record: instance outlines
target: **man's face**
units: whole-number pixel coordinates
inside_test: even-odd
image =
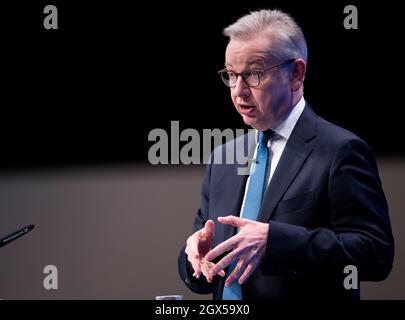
[[[246,124],[258,130],[262,131],[273,128],[279,124],[285,115],[289,113],[292,102],[292,94],[289,82],[279,69],[281,68],[274,68],[261,74],[260,86],[251,88],[244,82],[241,76],[239,76],[235,87],[231,89],[231,97],[236,109],[241,115]],[[247,40],[235,39],[230,41],[226,50],[226,68],[231,71],[238,73],[251,70],[262,70],[285,61],[272,61],[268,56],[268,49],[271,44],[271,40],[267,37],[259,37]]]

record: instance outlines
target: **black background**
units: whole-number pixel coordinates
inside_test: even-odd
[[[148,141],[148,133],[155,128],[170,129],[170,120],[180,120],[180,130],[188,128],[246,128],[240,116],[234,111],[228,92],[216,72],[223,66],[227,39],[222,35],[222,29],[250,10],[262,8],[279,8],[291,14],[302,27],[309,47],[308,69],[305,84],[305,97],[315,111],[326,119],[352,131],[368,142],[378,155],[404,155],[405,151],[401,136],[402,83],[402,33],[399,5],[390,0],[379,4],[368,1],[248,1],[244,4],[229,0],[223,1],[55,1],[49,0],[3,4],[1,9],[2,55],[2,70],[0,128],[1,149],[0,170],[28,168],[147,162],[147,150],[153,143]],[[343,27],[344,7],[349,4],[357,5],[359,15],[359,30],[347,30]],[[58,7],[59,30],[45,30],[43,26],[44,8],[49,3]]]

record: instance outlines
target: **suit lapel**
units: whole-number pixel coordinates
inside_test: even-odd
[[[249,172],[251,160],[249,160],[245,163],[240,164],[236,163],[232,165],[226,165],[226,169],[231,171],[224,175],[227,177],[226,191],[228,200],[227,207],[227,212],[223,212],[221,216],[232,215],[239,217],[244,195],[248,174],[243,174],[243,171]],[[254,130],[251,130],[248,134],[237,139],[235,146],[235,152],[239,152],[241,150],[249,156],[246,159],[252,159],[255,151],[254,134],[255,136]],[[236,232],[236,228],[232,226],[218,223],[217,226],[217,237],[215,240],[216,244],[220,243],[234,235]],[[238,174],[238,169],[241,169],[240,174]]]
[[[300,170],[306,159],[309,155],[313,148],[309,142],[316,134],[316,129],[317,117],[307,104],[295,127],[285,147],[282,155],[279,161],[270,183],[264,195],[262,206],[259,213],[258,221],[262,222],[266,222],[270,219],[274,209]]]

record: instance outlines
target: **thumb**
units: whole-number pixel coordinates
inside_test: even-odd
[[[212,220],[208,220],[205,224],[204,228],[202,230],[201,229],[198,249],[200,254],[205,255],[211,248],[214,236],[215,228],[215,224]]]
[[[201,233],[201,237],[208,237],[213,236],[213,235],[215,231],[215,224],[213,220],[208,220],[205,224],[205,225]]]

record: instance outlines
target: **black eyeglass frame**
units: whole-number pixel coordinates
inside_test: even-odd
[[[238,73],[231,71],[236,77],[236,79],[235,84],[231,86],[229,83],[229,80],[225,79],[223,76],[224,72],[225,73],[230,71],[226,68],[223,69],[217,72],[220,74],[222,80],[226,86],[230,88],[234,88],[238,79],[239,76],[241,76],[245,84],[250,87],[257,87],[260,85],[261,81],[261,77],[263,73],[270,70],[295,61],[296,59],[294,58],[273,66],[260,70],[255,70],[257,69],[246,71],[244,71],[240,73]],[[258,84],[256,85],[250,85],[245,78],[247,74],[250,74],[254,72],[257,73],[258,80]]]

